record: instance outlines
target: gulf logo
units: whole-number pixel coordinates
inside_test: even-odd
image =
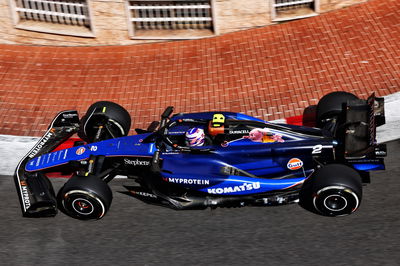
[[[85,148],[83,147],[81,147],[77,149],[76,152],[77,155],[81,155],[85,152]]]
[[[292,160],[291,158],[287,164],[287,168],[291,170],[296,170],[300,169],[303,165],[303,163],[300,159],[296,158],[292,158]]]

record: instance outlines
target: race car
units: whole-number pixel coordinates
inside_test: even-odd
[[[327,94],[315,105],[307,107],[303,114],[303,126],[267,122],[241,113],[227,112],[173,113],[173,107],[168,107],[161,116],[161,120],[152,122],[147,129],[136,129],[137,134],[128,136],[132,120],[128,111],[116,103],[104,101],[94,103],[80,119],[77,111],[62,111],[55,117],[44,135],[18,165],[14,177],[23,217],[47,217],[56,215],[58,209],[74,218],[85,220],[102,218],[110,208],[112,200],[112,192],[108,184],[116,176],[125,176],[134,180],[134,185],[126,186],[125,193],[151,204],[166,206],[177,210],[225,207],[266,206],[298,203],[307,210],[326,216],[341,216],[351,214],[359,208],[362,197],[362,185],[370,182],[370,171],[385,170],[386,144],[376,144],[376,127],[385,123],[384,100],[372,94],[366,101],[350,93],[340,91]],[[185,136],[194,128],[204,133],[205,142],[198,146],[189,145]],[[55,175],[70,176],[56,195],[49,178]]]

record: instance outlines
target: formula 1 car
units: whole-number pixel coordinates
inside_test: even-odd
[[[135,129],[138,134],[129,136],[131,120],[129,113],[118,104],[105,101],[94,103],[80,120],[77,111],[63,111],[56,116],[43,136],[18,165],[14,177],[24,217],[42,217],[55,216],[58,209],[71,217],[84,220],[102,218],[111,206],[112,193],[108,184],[116,175],[123,175],[135,180],[137,185],[125,186],[125,193],[150,203],[169,207],[177,210],[225,207],[262,206],[298,203],[306,209],[327,216],[339,216],[351,214],[359,208],[362,196],[362,184],[370,182],[369,171],[384,170],[385,145],[376,143],[376,127],[385,123],[384,110],[384,99],[371,95],[366,101],[346,92],[334,92],[324,96],[317,105],[306,107],[303,116],[303,126],[271,123],[239,113],[225,112],[178,113],[172,116],[173,108],[169,106],[161,116],[160,122],[154,122],[146,129]],[[192,127],[203,128],[207,136],[205,145],[198,147],[189,147],[185,141],[185,132]],[[55,173],[72,175],[56,195],[48,177]]]

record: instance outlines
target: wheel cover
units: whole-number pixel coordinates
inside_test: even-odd
[[[329,186],[321,189],[317,192],[313,198],[313,204],[316,210],[320,212],[321,214],[329,216],[339,216],[348,215],[356,211],[360,204],[360,200],[356,193],[350,189],[342,186]]]
[[[326,208],[331,211],[341,211],[346,208],[346,207],[348,203],[346,199],[346,198],[339,194],[332,194],[334,195],[329,195],[329,196],[325,198],[323,203]]]
[[[94,212],[94,207],[92,203],[86,199],[84,198],[77,198],[73,200],[71,205],[76,212],[83,215],[89,215]]]
[[[72,190],[66,193],[65,193],[62,199],[62,204],[67,213],[71,216],[75,218],[82,219],[99,219],[103,217],[106,212],[106,208],[104,204],[99,197],[92,193],[82,190]]]

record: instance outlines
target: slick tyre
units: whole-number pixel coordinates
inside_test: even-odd
[[[59,209],[72,218],[83,220],[100,219],[107,213],[112,201],[112,194],[111,190],[107,184],[96,176],[89,176],[85,177],[79,176],[75,176],[68,180],[60,190],[57,197]]]
[[[131,125],[131,118],[127,110],[121,106],[115,103],[106,101],[101,101],[93,104],[89,107],[86,113],[82,118],[80,124],[80,128],[78,132],[79,137],[89,143],[100,141],[108,139],[121,137],[126,136],[129,132]]]
[[[315,105],[310,105],[303,110],[302,124],[303,126],[312,127],[316,127],[316,110],[317,106]]]
[[[315,212],[325,216],[341,216],[348,215],[356,211],[360,205],[362,197],[362,184],[360,175],[353,169],[345,165],[337,164],[331,164],[323,167],[316,171],[310,181],[308,195],[308,200]]]
[[[316,113],[317,127],[321,128],[325,125],[327,120],[334,117],[339,115],[342,111],[343,104],[350,100],[355,100],[359,98],[352,93],[341,91],[337,91],[339,92],[334,92],[327,94],[320,99],[317,106]]]

